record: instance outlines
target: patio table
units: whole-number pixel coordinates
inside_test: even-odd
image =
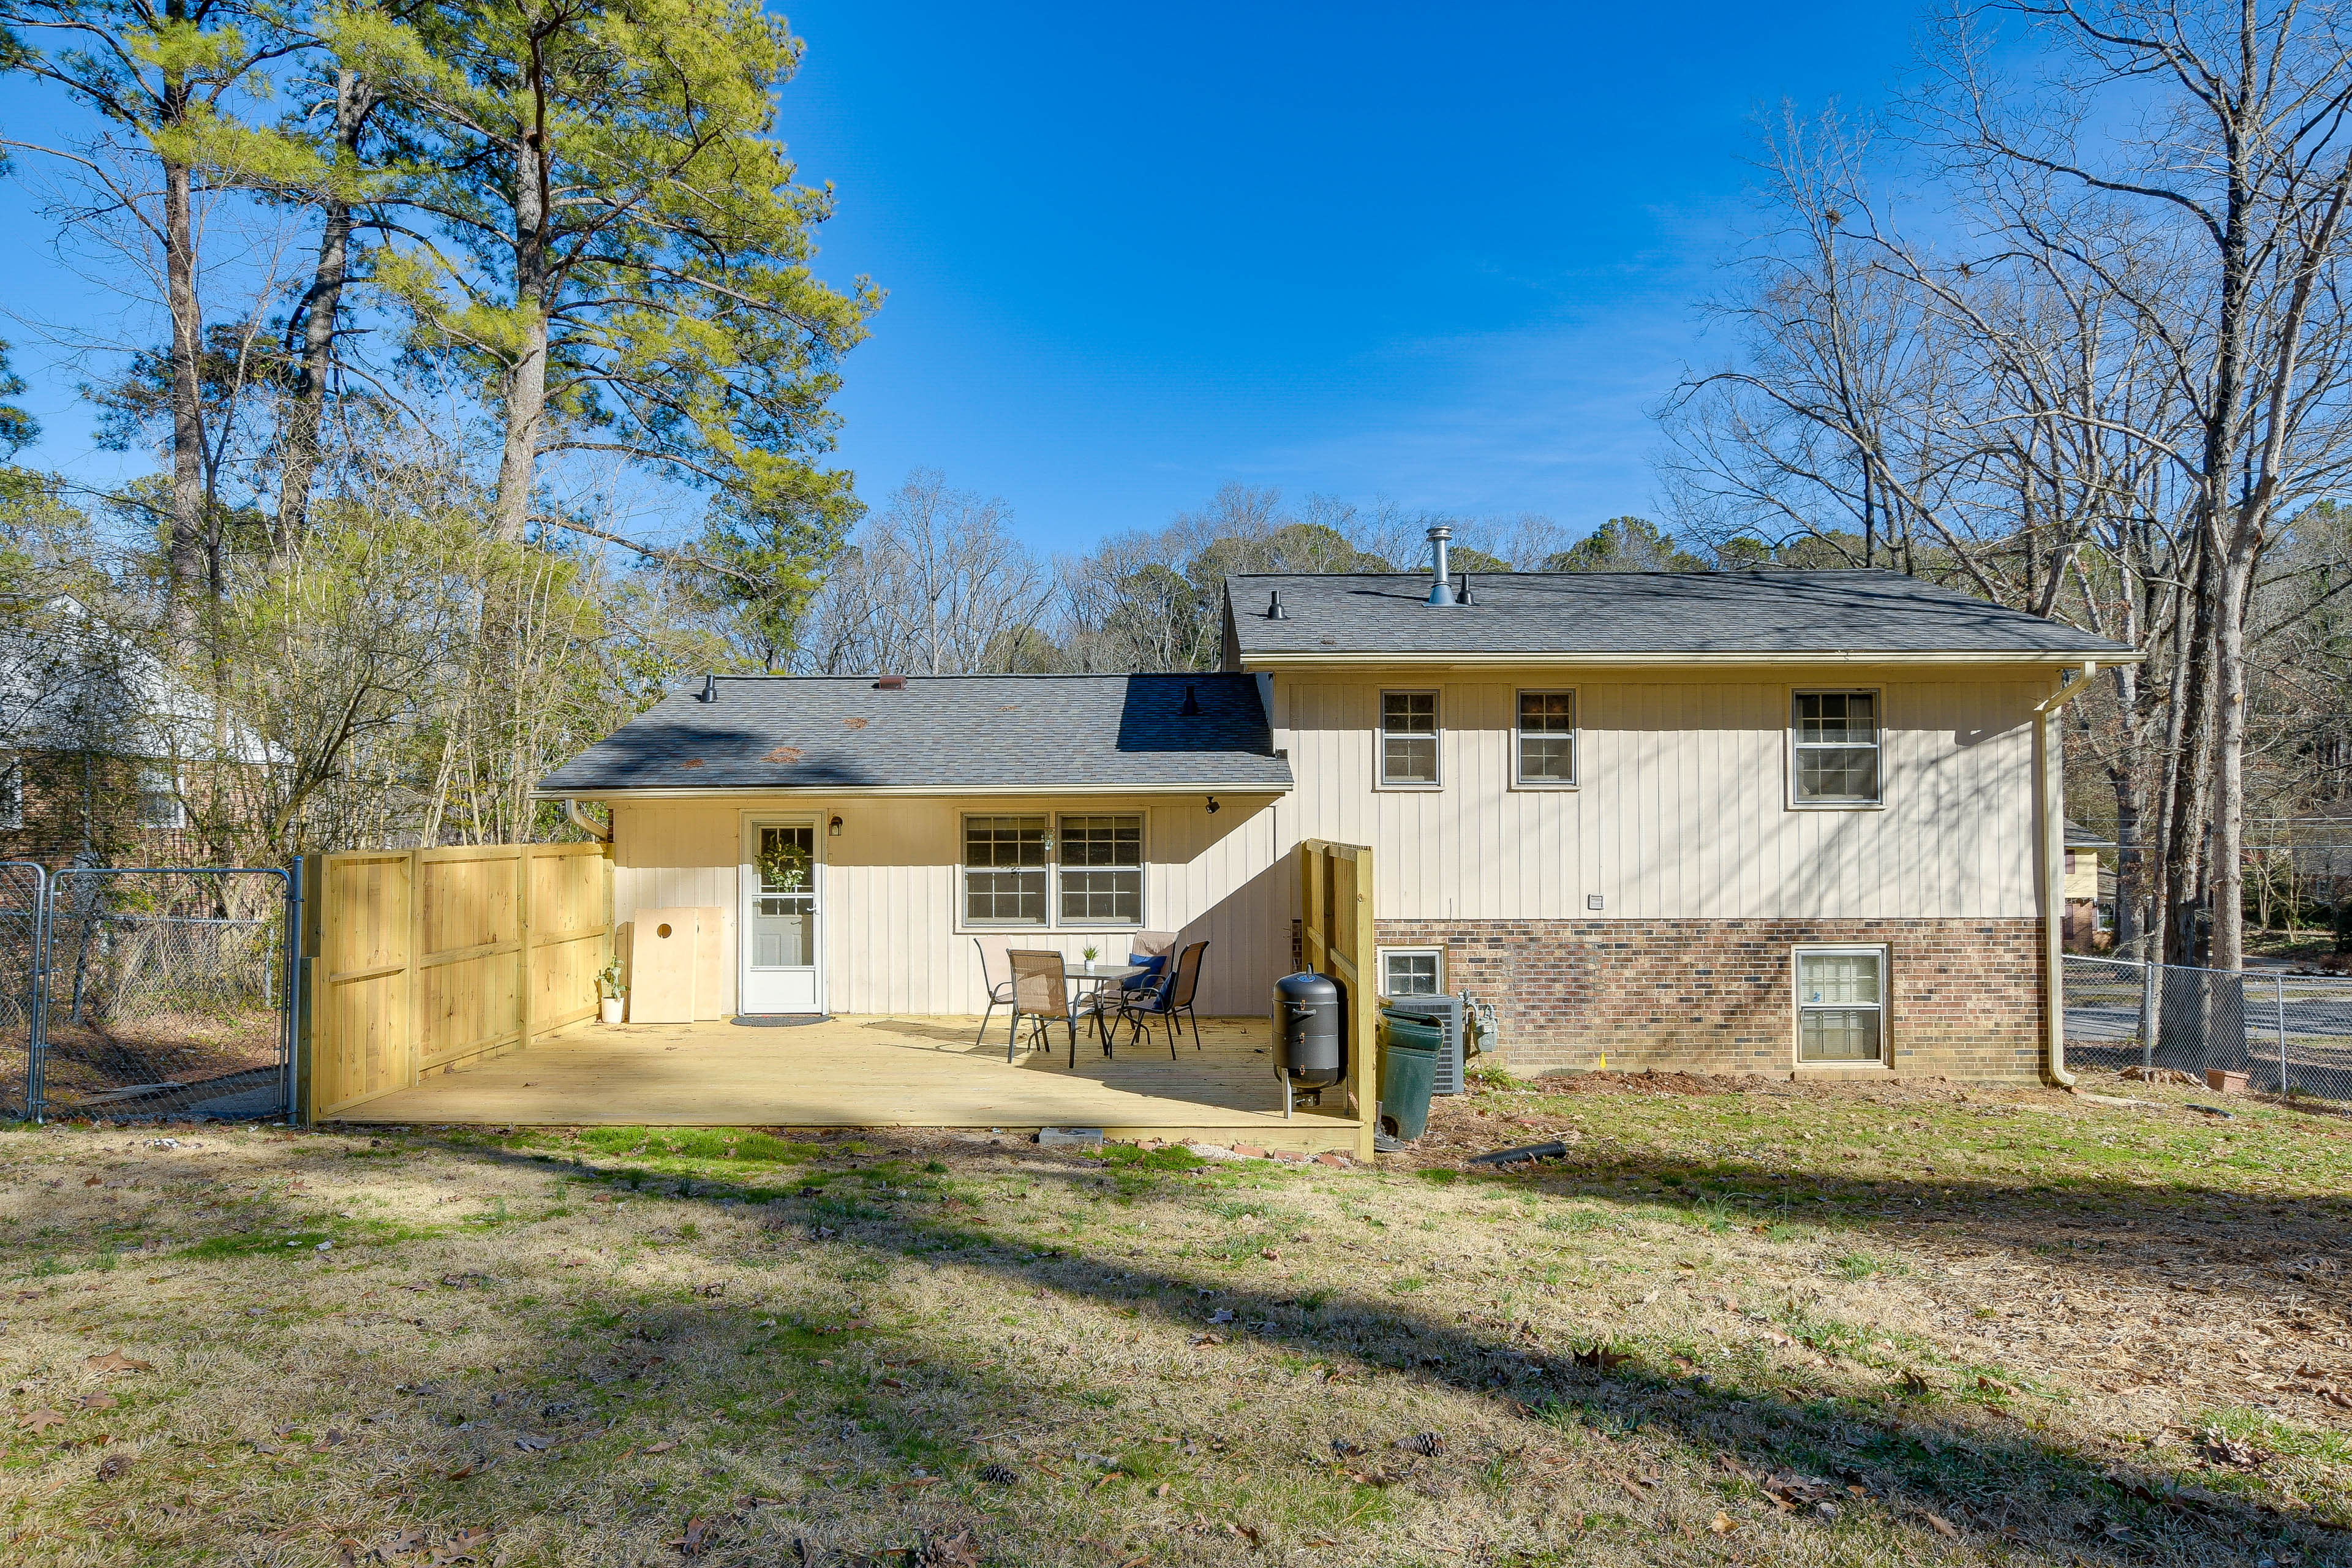
[[[1097,960],[1090,969],[1082,959],[1073,959],[1064,955],[1066,983],[1075,984],[1092,982],[1096,992],[1101,991],[1107,983],[1115,984],[1145,972],[1146,966]],[[1098,1009],[1096,1014],[1096,1026],[1098,1035],[1102,1037],[1106,1054],[1109,1049],[1108,1028]]]

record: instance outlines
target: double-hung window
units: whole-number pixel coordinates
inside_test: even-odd
[[[1794,694],[1791,736],[1791,797],[1796,805],[1875,805],[1882,798],[1882,749],[1878,694],[1874,691],[1801,691]]]
[[[1438,694],[1433,691],[1390,691],[1381,693],[1381,725],[1379,739],[1379,780],[1383,787],[1428,788],[1439,785],[1439,721]]]
[[[1065,816],[1060,818],[1058,920],[1064,925],[1141,925],[1143,882],[1140,816]]]
[[[1140,814],[1073,814],[1052,817],[1043,815],[965,816],[962,877],[963,921],[967,926],[1045,929],[1142,925],[1144,903],[1143,818]]]
[[[1517,698],[1518,708],[1516,738],[1516,781],[1522,787],[1568,787],[1576,784],[1576,731],[1575,694],[1571,691],[1520,691]]]
[[[1042,926],[1046,923],[1047,892],[1048,820],[1045,816],[992,816],[965,817],[964,880],[964,911],[967,923],[975,926]]]
[[[1797,1056],[1799,1062],[1837,1065],[1874,1064],[1885,1060],[1886,995],[1886,952],[1880,947],[1838,948],[1798,948],[1794,953],[1798,1026]]]

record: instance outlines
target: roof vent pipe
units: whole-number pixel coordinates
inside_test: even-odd
[[[717,695],[715,673],[706,673],[704,684],[697,700],[706,703],[715,702]]]
[[[1271,591],[1270,602],[1265,617],[1271,620],[1286,620],[1292,618],[1283,605],[1279,589]]]
[[[1458,603],[1450,577],[1448,560],[1448,542],[1451,537],[1450,528],[1441,524],[1429,529],[1427,535],[1431,547],[1432,588],[1425,602],[1430,606],[1450,606]]]
[[[1180,715],[1184,716],[1198,716],[1202,711],[1196,694],[1196,689],[1189,684],[1186,689],[1184,700],[1180,709]]]

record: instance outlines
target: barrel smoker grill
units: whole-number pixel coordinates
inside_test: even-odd
[[[1347,1069],[1340,988],[1336,981],[1319,973],[1308,972],[1284,976],[1276,983],[1273,1002],[1273,1054],[1276,1071],[1285,1089],[1285,1115],[1288,1118],[1297,1099],[1303,1098],[1319,1105],[1322,1089],[1344,1083]]]

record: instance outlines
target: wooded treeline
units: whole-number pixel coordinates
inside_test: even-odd
[[[1999,601],[2072,621],[2145,652],[2069,708],[2070,805],[2123,845],[2116,936],[2126,950],[2231,968],[2242,960],[2247,905],[2265,919],[2347,836],[2348,655],[2340,601],[2352,584],[2352,537],[2336,503],[2352,461],[2352,310],[2345,278],[2352,174],[2352,33],[2336,9],[2294,4],[2027,3],[1954,9],[1928,38],[1915,86],[1872,122],[1788,113],[1771,127],[1757,168],[1767,220],[1710,310],[1735,347],[1724,363],[1687,378],[1667,412],[1675,517],[1698,539],[1845,537],[1853,562],[1927,572]]]
[[[2234,965],[2245,922],[2345,895],[2313,847],[2352,834],[2352,656],[2341,604],[2352,583],[2352,515],[2335,504],[2352,458],[2352,314],[2343,267],[2352,214],[2352,47],[2335,12],[2290,3],[2189,10],[2142,1],[1968,7],[1931,34],[1913,88],[1878,116],[1781,116],[1757,163],[1763,221],[1708,304],[1722,358],[1690,374],[1664,409],[1665,526],[1615,518],[1585,537],[1545,516],[1450,517],[1228,485],[1198,511],[1053,562],[1020,543],[1006,509],[920,471],[866,508],[836,462],[829,401],[882,296],[866,279],[831,287],[813,268],[831,188],[802,180],[773,128],[802,47],[746,0],[383,0],[335,6],[0,1],[0,64],[80,105],[95,130],[78,140],[0,137],[48,198],[64,254],[145,284],[152,331],[73,340],[106,440],[157,459],[152,475],[100,493],[19,467],[0,486],[0,723],[27,814],[54,813],[57,847],[108,853],[101,798],[152,816],[156,781],[106,791],[92,758],[159,757],[193,854],[232,859],[365,842],[505,838],[564,831],[530,784],[691,670],[1124,670],[1213,664],[1222,578],[1232,571],[1419,569],[1430,522],[1453,526],[1458,568],[1541,570],[1884,565],[2077,623],[2147,653],[2067,709],[2073,810],[2125,845],[2117,935],[2133,950]],[[16,458],[38,431],[0,406],[0,458]]]
[[[0,145],[45,196],[64,263],[91,265],[131,298],[129,336],[64,335],[110,446],[157,458],[153,474],[100,492],[16,468],[0,490],[10,793],[44,851],[97,853],[170,822],[193,855],[233,859],[399,837],[511,839],[549,824],[530,783],[634,712],[678,671],[721,657],[720,622],[802,601],[860,511],[847,474],[830,463],[838,367],[881,298],[864,279],[836,289],[811,270],[830,189],[801,181],[773,126],[802,45],[751,0],[394,0],[264,5],[232,0],[0,0],[0,68],[50,89],[66,137],[6,126]],[[176,805],[90,786],[93,758],[131,756]],[[0,419],[8,457],[37,434],[21,416]]]

